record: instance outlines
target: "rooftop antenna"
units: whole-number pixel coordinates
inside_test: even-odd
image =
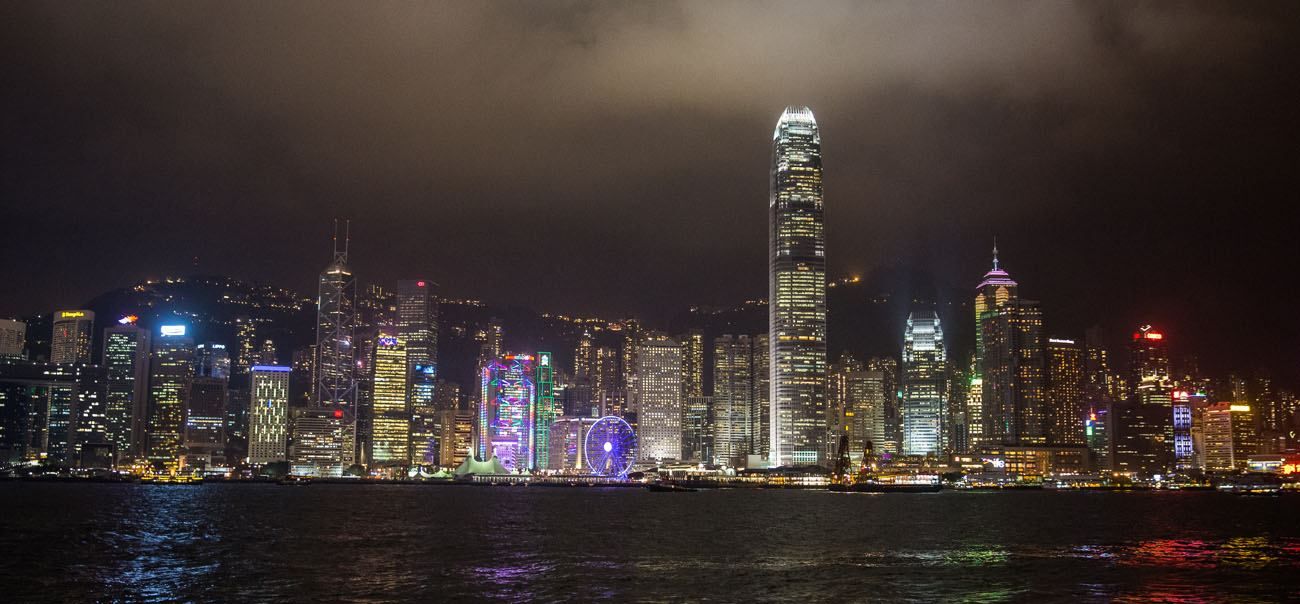
[[[993,250],[992,248],[993,260],[993,270],[999,270],[998,250],[997,245],[997,239],[994,235]]]

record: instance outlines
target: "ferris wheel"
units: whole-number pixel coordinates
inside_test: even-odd
[[[597,420],[588,430],[584,440],[583,452],[587,465],[593,473],[599,475],[625,477],[637,458],[637,437],[632,427],[622,418],[614,416],[606,416]]]

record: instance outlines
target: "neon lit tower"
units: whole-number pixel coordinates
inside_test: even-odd
[[[550,467],[550,432],[552,424],[559,413],[554,393],[554,371],[551,353],[538,351],[537,356],[536,379],[535,379],[537,398],[534,426],[533,449],[533,470],[543,470]]]
[[[821,145],[819,130],[811,110],[806,107],[786,107],[774,130],[769,206],[769,327],[771,354],[770,464],[774,466],[813,464],[823,461],[828,454],[827,431],[826,288]]]
[[[535,441],[534,426],[537,394],[535,382],[534,357],[530,355],[505,355],[486,364],[481,371],[481,400],[476,450],[478,458],[485,461],[495,455],[504,467],[513,472],[526,470],[534,466],[532,445]]]

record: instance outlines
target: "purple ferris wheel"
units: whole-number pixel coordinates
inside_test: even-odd
[[[606,416],[597,420],[588,430],[584,439],[583,452],[587,467],[595,474],[603,476],[625,477],[637,458],[637,437],[632,427],[622,418],[614,416]]]

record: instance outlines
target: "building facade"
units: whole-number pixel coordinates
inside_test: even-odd
[[[643,341],[636,354],[636,407],[641,458],[646,459],[661,460],[668,459],[677,460],[682,458],[682,436],[683,404],[681,381],[682,345],[673,339],[660,338]]]

